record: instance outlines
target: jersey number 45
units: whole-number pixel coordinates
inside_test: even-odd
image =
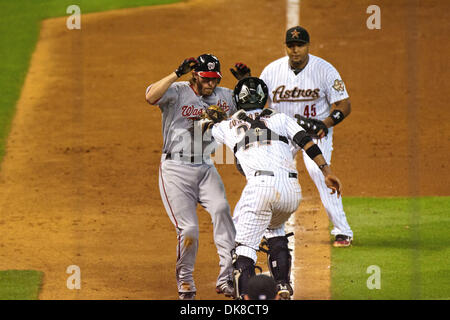
[[[310,105],[312,106],[306,105],[303,114],[303,116],[308,118],[311,117],[315,117],[316,115],[316,109],[315,104]]]

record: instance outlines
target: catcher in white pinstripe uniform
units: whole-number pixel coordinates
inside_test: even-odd
[[[263,81],[254,77],[248,77],[240,80],[234,91],[234,97],[239,111],[234,114],[232,118],[213,125],[211,120],[200,121],[204,134],[211,134],[217,142],[225,144],[233,150],[240,166],[247,179],[247,183],[235,208],[233,218],[236,229],[236,246],[234,258],[236,298],[243,297],[247,292],[247,282],[255,273],[256,254],[263,236],[267,239],[269,250],[269,267],[272,275],[277,282],[280,297],[288,300],[292,294],[290,279],[291,258],[284,226],[291,214],[297,210],[301,200],[301,190],[297,177],[297,173],[289,143],[294,144],[302,148],[321,170],[332,193],[341,194],[341,183],[328,166],[320,150],[303,128],[298,125],[295,120],[282,113],[277,113],[270,109],[263,109],[268,97],[267,87]]]

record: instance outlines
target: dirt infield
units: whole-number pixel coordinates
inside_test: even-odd
[[[65,29],[65,17],[43,21],[40,37],[19,102],[0,176],[0,269],[36,269],[46,273],[40,299],[176,299],[175,271],[176,247],[175,231],[164,210],[158,190],[158,170],[162,141],[159,109],[145,104],[144,93],[146,86],[170,73],[183,58],[211,51],[220,58],[225,76],[221,86],[233,87],[234,81],[228,70],[237,60],[250,64],[254,75],[258,75],[267,63],[283,55],[283,37],[285,30],[285,1],[257,0],[198,0],[167,6],[131,9],[82,16],[82,31]],[[444,88],[450,70],[445,52],[449,52],[450,44],[445,39],[449,33],[450,23],[446,16],[450,5],[442,1],[429,1],[415,12],[405,1],[379,1],[382,12],[382,30],[368,30],[366,25],[368,1],[321,1],[303,0],[301,22],[312,34],[311,52],[326,59],[336,66],[345,81],[352,100],[353,112],[335,131],[335,148],[332,165],[344,184],[344,196],[371,196],[448,195],[450,135],[448,93]],[[297,228],[296,245],[296,299],[329,299],[329,250],[328,221],[317,198],[317,193],[299,160],[300,180],[305,200],[296,215]],[[218,268],[209,215],[200,208],[200,245],[195,274],[199,299],[217,299],[214,289]],[[245,182],[232,165],[218,165],[231,207],[235,206]],[[66,268],[74,264],[81,268],[82,290],[68,290]],[[430,123],[437,123],[438,130],[429,128]]]

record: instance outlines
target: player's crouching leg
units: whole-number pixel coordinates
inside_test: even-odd
[[[290,300],[290,298],[293,294],[293,290],[290,284],[290,278],[291,262],[292,258],[288,246],[288,240],[287,236],[280,236],[267,239],[268,253],[268,264],[270,272],[277,284],[278,294],[282,300]]]
[[[256,257],[256,250],[242,245],[238,244],[233,254],[233,266],[234,268],[233,279],[235,291],[235,298],[238,299],[243,300],[245,295],[248,293],[248,282],[250,278],[256,275],[255,270],[255,259],[248,257],[250,255]]]

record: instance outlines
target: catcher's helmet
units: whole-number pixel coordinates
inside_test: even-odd
[[[247,77],[240,80],[234,89],[234,99],[237,105],[237,109],[249,110],[258,109],[262,109],[265,105],[268,98],[268,89],[264,81],[258,78],[254,77]]]
[[[222,78],[222,76],[220,72],[220,63],[218,59],[214,55],[208,54],[201,54],[197,59],[199,63],[198,64],[194,69],[195,72],[200,76],[206,78]]]

